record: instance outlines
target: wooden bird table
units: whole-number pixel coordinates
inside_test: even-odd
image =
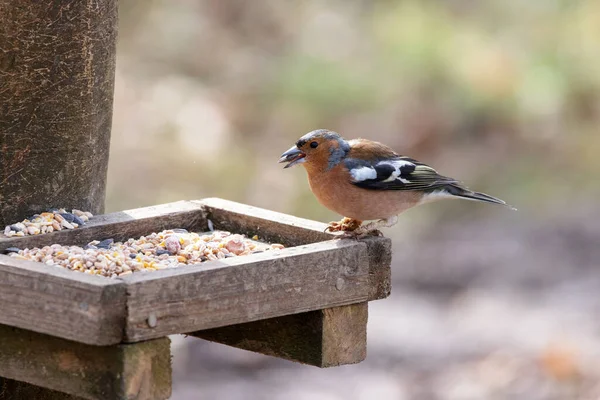
[[[207,232],[210,220],[215,228],[283,244],[287,248],[158,271],[138,272],[120,278],[106,278],[0,255],[0,325],[0,377],[0,399],[55,399],[59,398],[112,399],[168,399],[171,393],[170,334],[186,334],[244,349],[320,367],[327,367],[361,362],[366,356],[367,305],[369,301],[385,298],[390,294],[391,243],[389,239],[374,236],[363,240],[340,240],[324,232],[325,224],[214,198],[197,201],[185,201],[97,216],[83,227],[41,235],[0,239],[0,252],[10,247],[29,248],[53,244],[84,245],[93,240],[134,238],[167,229],[182,228],[195,232]]]

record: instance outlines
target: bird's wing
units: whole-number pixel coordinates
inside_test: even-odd
[[[400,156],[396,155],[395,157],[375,160],[367,160],[355,158],[346,158],[345,165],[349,172],[351,177],[351,183],[362,188],[376,190],[433,190],[444,187],[446,185],[459,183],[455,180],[438,174],[436,170],[427,165],[408,157]]]
[[[350,151],[348,155],[349,158],[353,158],[365,160],[371,160],[374,158],[387,158],[392,159],[400,156],[390,148],[382,143],[360,138],[347,141],[350,146]]]

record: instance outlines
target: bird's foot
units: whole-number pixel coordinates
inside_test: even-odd
[[[366,236],[383,236],[383,233],[378,229],[382,227],[386,228],[395,225],[398,221],[398,216],[393,216],[388,218],[368,223],[359,227],[352,232],[363,237]]]
[[[328,226],[325,230],[325,232],[342,232],[346,233],[355,231],[361,226],[362,222],[358,220],[346,217],[345,217],[340,221],[334,221],[330,222]]]

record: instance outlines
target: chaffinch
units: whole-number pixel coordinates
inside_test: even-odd
[[[381,143],[364,139],[346,140],[337,133],[326,129],[319,129],[308,133],[300,138],[289,150],[282,154],[279,163],[287,162],[286,168],[301,164],[306,169],[310,188],[320,203],[331,210],[346,217],[339,222],[331,222],[328,231],[344,231],[353,234],[367,234],[381,227],[391,227],[397,223],[399,214],[415,206],[437,200],[456,198],[478,201],[503,205],[515,209],[501,200],[486,194],[472,191],[460,184],[457,180],[438,174],[435,169],[414,159],[400,155]],[[362,225],[366,220],[376,221]]]

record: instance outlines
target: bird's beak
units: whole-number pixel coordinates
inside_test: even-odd
[[[300,151],[295,145],[288,150],[284,153],[282,155],[278,162],[280,163],[287,162],[289,163],[283,168],[288,168],[301,163],[305,162],[305,158],[306,154]]]

